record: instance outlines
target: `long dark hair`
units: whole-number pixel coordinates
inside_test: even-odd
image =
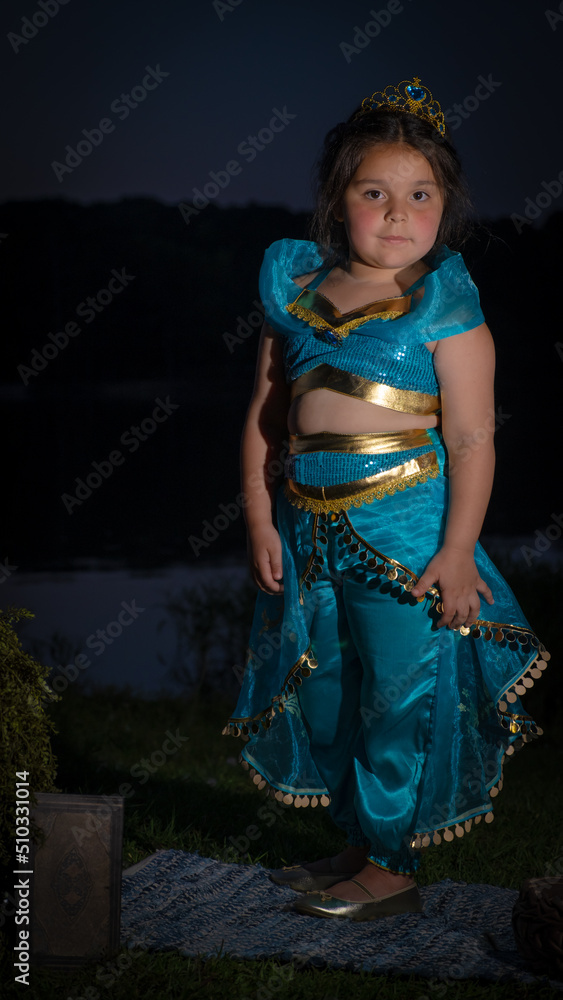
[[[435,244],[428,256],[440,245],[458,246],[466,240],[472,229],[473,207],[458,155],[448,139],[443,137],[433,125],[413,114],[385,107],[359,114],[359,109],[344,123],[337,124],[326,136],[322,153],[317,166],[317,207],[309,228],[310,238],[320,245],[327,260],[332,263],[346,259],[349,251],[344,225],[334,217],[347,188],[367,151],[378,144],[402,143],[422,154],[430,164],[444,200],[444,208]]]

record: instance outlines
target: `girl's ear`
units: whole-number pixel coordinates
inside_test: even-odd
[[[333,213],[334,217],[337,222],[341,223],[343,222],[343,218],[342,209],[341,203],[338,203]]]

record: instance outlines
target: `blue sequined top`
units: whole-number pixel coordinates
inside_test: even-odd
[[[433,259],[431,270],[397,299],[407,299],[417,287],[424,286],[423,298],[412,297],[409,310],[395,316],[372,314],[362,316],[360,309],[353,312],[357,326],[338,338],[338,328],[331,330],[330,325],[316,320],[314,312],[306,311],[304,319],[289,310],[302,293],[292,278],[324,268],[319,246],[310,242],[285,239],[274,243],[266,251],[260,274],[260,291],[267,321],[282,337],[286,378],[289,383],[318,365],[326,364],[369,380],[395,388],[436,395],[439,391],[433,361],[433,355],[425,346],[426,342],[442,339],[471,329],[484,321],[477,290],[460,255],[443,246]],[[326,275],[326,269],[308,288],[320,283]],[[403,301],[403,310],[409,307]]]

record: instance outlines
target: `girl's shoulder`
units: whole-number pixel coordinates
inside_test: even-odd
[[[265,250],[263,266],[267,269],[276,269],[293,278],[305,276],[322,267],[323,259],[320,246],[310,241],[290,239],[286,238],[274,242]]]

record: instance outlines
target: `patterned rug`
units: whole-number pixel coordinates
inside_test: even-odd
[[[535,976],[517,952],[511,926],[511,914],[518,892],[486,884],[469,884],[448,879],[420,889],[424,907],[423,914],[406,914],[370,922],[355,923],[347,920],[313,918],[287,911],[285,907],[297,897],[293,890],[273,884],[261,865],[226,864],[190,853],[168,849],[154,855],[122,873],[122,944],[162,951],[174,949],[187,956],[224,954],[245,959],[275,957],[301,967],[307,965],[408,975],[413,974],[436,979],[479,979],[540,984],[563,990],[563,982]]]

